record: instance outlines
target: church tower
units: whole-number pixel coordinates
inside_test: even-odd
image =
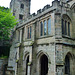
[[[16,18],[16,19],[20,20],[19,21],[27,18],[30,14],[30,8],[31,0],[11,0],[10,5],[11,11]]]

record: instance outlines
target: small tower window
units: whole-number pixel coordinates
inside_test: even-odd
[[[21,19],[23,19],[23,15],[20,14],[19,17],[19,19],[23,20]]]
[[[24,9],[24,4],[21,4],[21,8]]]

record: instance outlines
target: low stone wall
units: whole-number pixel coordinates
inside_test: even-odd
[[[7,59],[0,59],[0,75],[5,75],[6,67],[7,63]]]

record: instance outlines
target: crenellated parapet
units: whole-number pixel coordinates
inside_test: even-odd
[[[17,25],[17,27],[22,26],[23,24],[28,23],[29,21],[32,21],[35,20],[36,18],[39,18],[41,16],[49,12],[54,12],[54,13],[61,13],[61,11],[66,10],[67,11],[67,10],[70,10],[70,5],[68,3],[62,2],[61,1],[55,0],[52,2],[52,6],[49,5],[48,4],[41,9],[37,10],[37,13],[34,13],[30,15],[29,17],[27,17],[26,19],[19,21],[19,24]],[[60,10],[62,10],[60,11]],[[62,9],[61,8],[62,8]]]

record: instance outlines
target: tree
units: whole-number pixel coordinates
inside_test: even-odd
[[[17,21],[14,16],[12,16],[11,10],[7,8],[3,7],[0,6],[0,40],[8,40],[9,38],[10,33],[12,28],[14,28],[14,27],[17,23]]]

